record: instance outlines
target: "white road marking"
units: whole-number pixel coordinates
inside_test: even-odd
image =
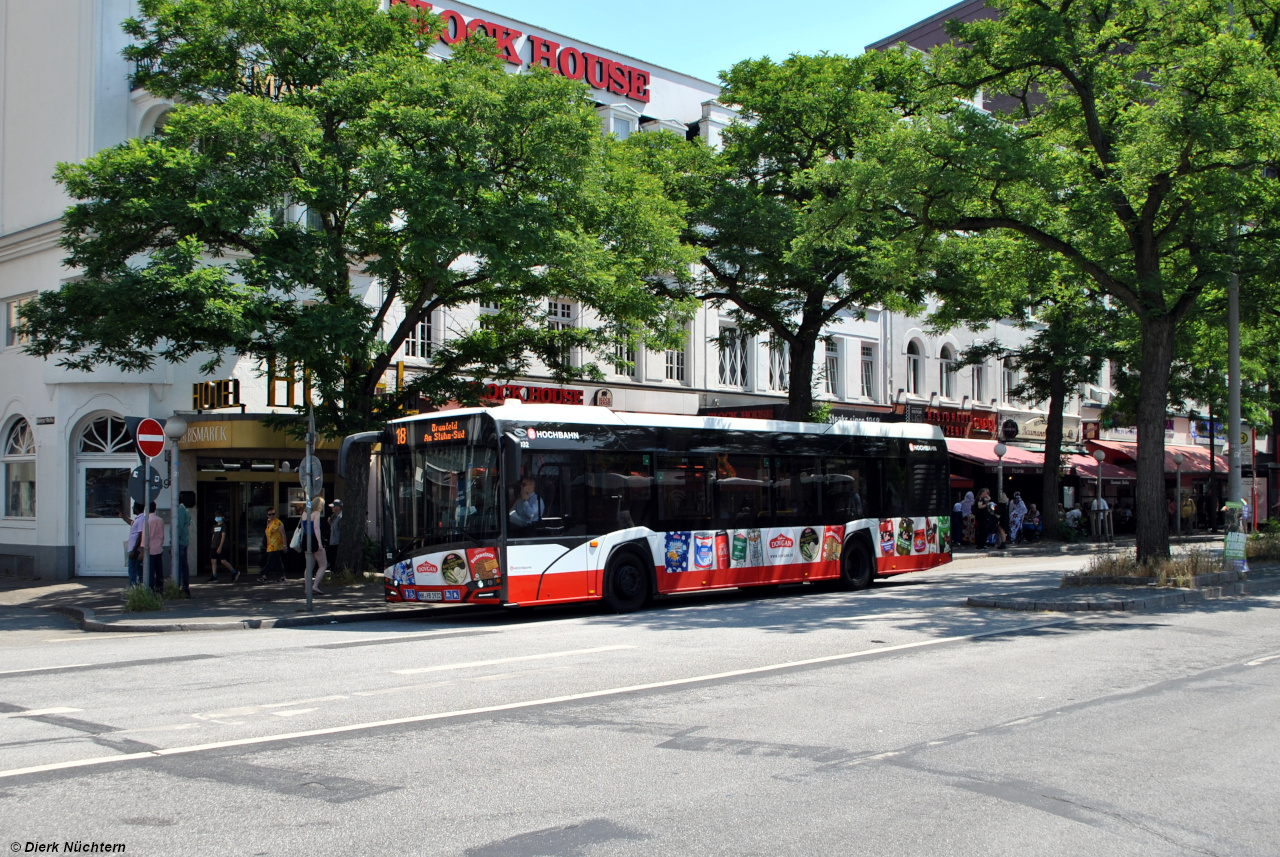
[[[75,641],[94,640],[117,640],[132,637],[147,636],[151,637],[156,636],[159,632],[119,633],[106,634],[98,633],[82,632],[81,636],[76,636],[57,638],[49,638],[42,641],[49,643],[58,643]]]
[[[447,685],[452,683],[452,681],[444,681],[425,684],[420,684],[389,688],[370,691],[360,691],[352,693],[354,696],[365,697],[383,695],[405,691],[438,687]]]
[[[1256,666],[1276,659],[1280,659],[1280,654],[1275,654],[1252,660],[1244,664],[1247,666]]]
[[[115,730],[104,734],[112,735],[133,734],[153,732],[174,731],[181,731],[201,727],[202,723],[184,723],[168,725],[145,727],[130,729]]]
[[[436,721],[617,696],[725,679],[761,675],[795,668],[848,661],[868,656],[983,638],[1073,623],[1075,619],[1028,624],[967,635],[932,639],[911,643],[690,677],[489,706],[317,729],[239,739],[136,753],[68,761],[0,771],[0,779],[38,773],[158,757],[198,753],[212,750],[272,743],[315,737],[381,729],[396,726]]]
[[[190,716],[200,720],[210,720],[221,717],[230,717],[251,715],[267,709],[284,708],[312,703],[348,699],[347,695],[333,695],[329,696],[277,703],[255,705],[203,713],[195,713]]]
[[[271,712],[274,716],[285,717],[290,717],[313,712],[319,709],[315,708],[307,708],[305,709],[295,709]]]
[[[52,708],[36,709],[0,714],[0,719],[5,718],[34,717],[32,716],[51,715],[73,713],[82,711],[82,709],[66,707],[50,707]]]
[[[51,667],[36,667],[16,670],[0,671],[0,676],[9,675],[13,675],[32,672],[37,672],[77,668],[91,666],[94,664],[84,663],[77,664],[63,665]]]
[[[520,656],[498,659],[476,661],[396,670],[391,672],[401,675],[409,675],[471,668],[570,656],[633,649],[638,647],[629,645],[612,645],[585,649],[571,650],[533,655]]]

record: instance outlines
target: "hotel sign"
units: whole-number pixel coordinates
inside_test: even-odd
[[[438,39],[448,46],[465,40],[478,31],[497,41],[498,55],[509,64],[524,68],[545,67],[553,73],[575,80],[585,80],[590,87],[646,103],[650,101],[650,73],[630,65],[555,42],[547,38],[531,34],[527,36],[521,31],[504,25],[475,18],[468,20],[458,11],[442,9],[437,12],[443,25]],[[433,11],[433,4],[424,0],[392,0],[391,5],[408,4],[411,8]]]

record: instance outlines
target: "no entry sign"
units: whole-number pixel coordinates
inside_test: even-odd
[[[147,418],[139,424],[135,435],[139,451],[148,458],[158,457],[163,451],[165,443],[165,436],[160,423],[153,419]]]

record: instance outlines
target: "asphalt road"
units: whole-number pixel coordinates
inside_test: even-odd
[[[128,854],[446,854],[485,855],[704,854],[1090,854],[1278,854],[1280,794],[1280,597],[1236,599],[1163,613],[1056,615],[973,610],[958,606],[968,594],[1043,585],[1081,559],[966,560],[854,594],[798,586],[770,596],[710,594],[619,618],[590,608],[454,614],[437,620],[253,631],[149,635],[83,634],[56,619],[27,618],[0,631],[0,849],[38,841],[125,844]]]

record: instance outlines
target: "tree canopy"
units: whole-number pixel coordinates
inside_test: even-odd
[[[232,354],[304,373],[315,393],[318,428],[331,437],[367,430],[427,402],[474,401],[482,376],[513,377],[538,357],[561,377],[593,372],[593,363],[571,356],[602,348],[617,335],[651,337],[661,346],[679,334],[680,308],[646,289],[646,279],[687,265],[689,253],[678,241],[683,212],[629,150],[604,136],[584,84],[544,71],[509,75],[490,40],[478,36],[456,46],[447,62],[428,55],[440,22],[425,10],[397,4],[385,12],[372,0],[139,0],[139,15],[125,25],[138,42],[126,52],[140,64],[136,84],[176,103],[159,133],[101,151],[80,164],[60,164],[56,176],[76,202],[66,211],[62,244],[81,277],[32,301],[25,313],[29,352],[84,369],[108,362],[134,370],[203,356],[208,371]],[[433,312],[479,301],[501,307],[482,329],[452,330],[434,349],[429,365],[397,390],[387,374],[403,345]],[[564,330],[547,323],[549,298],[572,300],[604,321],[599,327]],[[358,513],[341,543],[360,545]],[[364,491],[358,468],[347,490]]]
[[[970,101],[904,128],[893,173],[903,181],[896,196],[902,209],[923,225],[961,236],[996,230],[1057,256],[1077,270],[1089,291],[1136,322],[1140,346],[1140,387],[1136,413],[1139,436],[1137,510],[1139,559],[1167,555],[1163,454],[1167,396],[1178,328],[1195,315],[1208,288],[1222,288],[1233,269],[1245,280],[1272,284],[1280,187],[1264,170],[1280,156],[1280,77],[1276,72],[1274,35],[1247,25],[1230,2],[1167,3],[1162,0],[1086,0],[1050,5],[1028,0],[991,0],[996,19],[947,25],[955,42],[935,49],[928,69],[936,87]],[[992,113],[973,106],[979,97]]]

